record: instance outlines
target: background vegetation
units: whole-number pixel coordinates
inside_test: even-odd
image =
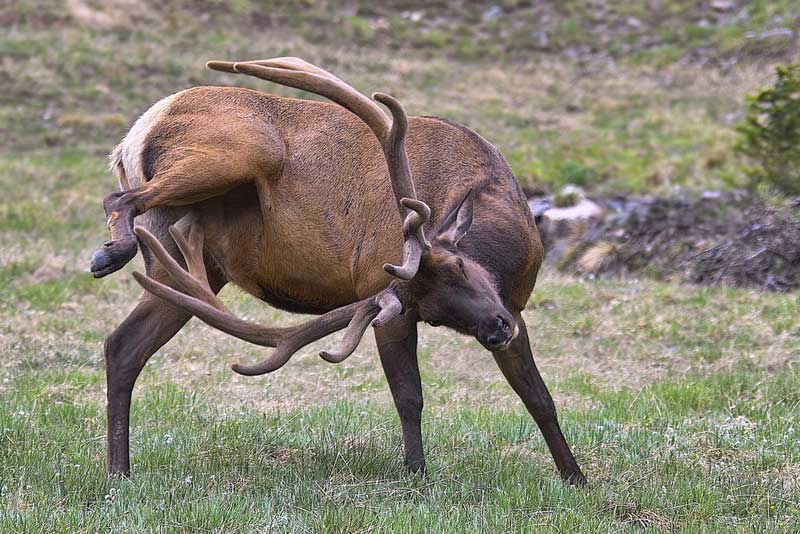
[[[773,187],[786,194],[800,195],[800,64],[776,67],[776,80],[774,85],[759,92],[751,97],[744,123],[738,129],[742,136],[737,149],[753,161],[755,165],[748,171],[754,183]]]
[[[101,342],[131,308],[139,290],[127,274],[141,262],[106,280],[95,281],[86,273],[90,252],[106,238],[100,199],[117,185],[106,170],[106,155],[136,117],[160,97],[196,84],[241,84],[282,94],[298,94],[266,83],[205,71],[205,60],[299,55],[328,68],[364,91],[387,90],[402,100],[413,114],[436,114],[464,122],[500,146],[521,182],[531,189],[578,183],[599,194],[668,192],[678,186],[693,191],[739,186],[749,179],[734,149],[746,110],[744,96],[774,82],[774,64],[797,60],[799,10],[793,1],[741,1],[401,2],[170,2],[26,0],[0,6],[0,387],[0,532],[167,531],[171,532],[542,531],[791,531],[798,522],[800,463],[800,297],[726,288],[709,289],[637,280],[591,281],[544,273],[526,312],[539,364],[558,401],[564,429],[593,485],[584,491],[562,486],[537,429],[486,353],[465,337],[423,327],[420,354],[426,399],[425,432],[431,476],[422,480],[402,474],[399,424],[371,341],[339,367],[323,363],[312,346],[276,375],[253,379],[235,376],[227,368],[232,361],[256,360],[260,351],[193,322],[148,363],[135,393],[132,436],[134,480],[107,480],[104,474],[104,382]],[[300,319],[276,312],[227,287],[221,297],[238,312],[259,321],[287,324]]]

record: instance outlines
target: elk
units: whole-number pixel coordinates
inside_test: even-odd
[[[543,256],[542,244],[524,196],[499,150],[476,133],[454,122],[434,117],[408,117],[399,101],[377,92],[370,99],[330,73],[296,57],[243,62],[210,61],[206,66],[217,71],[249,75],[324,96],[335,103],[286,98],[237,87],[195,87],[166,97],[142,115],[110,156],[121,190],[108,195],[103,202],[111,239],[92,256],[91,270],[97,279],[118,270],[142,249],[147,274],[132,273],[145,291],[133,311],[104,342],[107,383],[107,466],[110,474],[129,475],[129,414],[133,385],[149,357],[180,330],[191,316],[240,339],[275,350],[259,363],[232,365],[238,374],[257,375],[278,370],[301,348],[339,330],[345,330],[339,346],[320,354],[326,361],[341,362],[353,352],[369,326],[373,327],[380,358],[401,423],[407,470],[424,474],[425,464],[421,434],[422,390],[417,358],[417,323],[422,321],[475,337],[489,351],[541,430],[562,478],[576,486],[586,481],[562,433],[551,397],[534,363],[522,312],[531,294]],[[242,320],[229,311],[216,294],[228,282],[280,309],[320,316],[289,328],[273,328]]]

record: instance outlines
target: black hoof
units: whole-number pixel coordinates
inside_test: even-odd
[[[137,244],[135,239],[132,240],[107,242],[101,249],[94,252],[91,259],[91,272],[95,278],[100,278],[108,275],[120,269],[132,259],[136,255],[137,249]]]
[[[585,476],[580,472],[576,472],[564,478],[564,479],[570,486],[577,487],[587,487],[588,482]]]
[[[414,475],[418,476],[422,478],[427,478],[427,473],[425,463],[417,461],[418,462],[406,462],[406,470],[409,475]]]

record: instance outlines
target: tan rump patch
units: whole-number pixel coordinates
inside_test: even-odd
[[[142,166],[142,154],[147,136],[151,129],[159,122],[169,109],[172,103],[182,92],[168,96],[159,101],[147,110],[136,122],[112,154],[112,158],[118,158],[121,162],[130,188],[136,188],[142,186],[145,182]]]

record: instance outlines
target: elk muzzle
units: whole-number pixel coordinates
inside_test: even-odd
[[[504,349],[516,336],[518,332],[518,326],[512,316],[507,311],[501,310],[495,315],[486,319],[480,323],[476,337],[481,344],[488,350],[494,352]]]

